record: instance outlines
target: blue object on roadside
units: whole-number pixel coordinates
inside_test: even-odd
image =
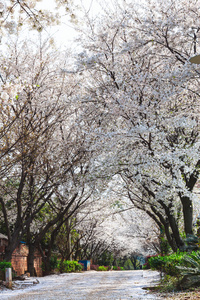
[[[84,269],[85,271],[90,270],[90,260],[81,260],[77,262],[84,264],[82,265],[84,265]]]

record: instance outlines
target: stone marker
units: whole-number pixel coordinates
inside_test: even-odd
[[[9,288],[12,288],[12,269],[10,268],[6,268],[5,271],[6,286]]]

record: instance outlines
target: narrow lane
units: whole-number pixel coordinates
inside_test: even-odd
[[[138,299],[159,299],[152,295],[142,288],[154,285],[155,281],[159,280],[159,273],[152,271],[148,271],[139,270],[135,271],[116,271],[100,272],[90,271],[82,273],[75,273],[55,275],[47,276],[39,279],[40,283],[30,288],[23,290],[19,290],[0,292],[0,299],[5,300],[9,299],[16,300],[64,300],[64,299],[71,300],[99,300],[110,299],[115,300]]]

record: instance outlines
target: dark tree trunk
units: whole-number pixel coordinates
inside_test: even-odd
[[[183,210],[184,222],[184,228],[186,235],[189,234],[193,234],[193,208],[192,201],[187,197],[181,197],[182,206]]]
[[[162,228],[164,225],[165,235],[169,244],[174,252],[176,252],[178,248],[178,247],[174,238],[171,234],[169,230],[169,222],[168,218],[164,218],[160,212],[156,210],[157,209],[153,206],[151,206],[152,212],[153,210],[154,215],[152,214],[148,211],[146,211],[149,216],[158,224],[159,228]],[[157,218],[158,216],[158,220]],[[161,225],[162,223],[162,226]]]
[[[176,247],[181,250],[184,249],[185,244],[184,243],[180,236],[178,225],[178,224],[174,216],[173,217],[173,213],[171,210],[173,207],[173,200],[172,198],[169,204],[166,204],[162,199],[158,201],[164,211],[166,217],[167,222],[166,222],[167,224],[168,222],[172,232],[172,240],[174,240],[176,244]],[[155,196],[154,192],[150,191],[148,186],[144,185],[143,187],[144,187],[150,197],[153,197],[155,200]]]
[[[186,235],[189,234],[193,235],[193,206],[192,202],[190,198],[186,196],[182,196],[181,193],[179,195],[181,200],[183,212],[184,220],[184,228]],[[196,165],[196,168],[192,174],[191,173],[189,180],[187,177],[183,172],[182,175],[184,176],[186,184],[186,187],[192,192],[195,185],[199,177],[199,174],[200,160],[199,160]]]
[[[130,259],[132,264],[134,268],[134,270],[137,270],[137,258],[135,257],[131,257],[131,259]]]
[[[28,258],[28,264],[27,262],[28,267],[28,271],[30,274],[30,276],[37,276],[36,271],[35,273],[34,263],[34,259],[35,245],[33,244],[29,244],[29,252],[28,256],[27,260]]]
[[[173,237],[176,243],[178,249],[182,250],[184,248],[184,244],[185,245],[183,240],[181,239],[179,231],[178,225],[175,218],[174,217],[168,209],[166,212],[166,214],[167,214],[170,226],[171,229],[173,234]]]
[[[45,274],[48,275],[50,274],[51,270],[51,266],[50,261],[51,257],[52,249],[55,239],[60,227],[57,228],[52,232],[50,241],[48,246],[48,250],[46,254],[45,261]]]
[[[175,253],[178,249],[176,244],[173,238],[170,233],[169,228],[169,224],[167,223],[165,223],[164,227],[165,231],[165,235],[170,246]]]
[[[81,260],[82,259],[81,255],[81,251],[80,240],[82,238],[78,238],[74,246],[74,252],[75,252],[74,256],[74,260]]]
[[[20,229],[19,229],[15,231],[11,237],[11,238],[10,242],[6,248],[5,252],[5,256],[4,257],[5,261],[11,261],[12,255],[14,250],[16,249],[20,242],[21,238],[20,234],[19,236]]]
[[[44,267],[45,271],[45,275],[49,275],[51,271],[51,267],[50,262],[51,251],[48,251],[46,256],[45,259],[45,264],[44,265],[45,269]]]
[[[72,259],[72,253],[71,238],[71,231],[70,224],[70,220],[68,217],[65,223],[66,224],[67,236],[67,246],[66,244],[67,251],[67,255],[66,259],[71,261]]]

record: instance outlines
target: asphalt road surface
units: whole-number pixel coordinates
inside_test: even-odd
[[[138,299],[159,299],[154,295],[149,293],[143,288],[155,285],[155,282],[159,280],[159,275],[157,272],[146,270],[147,271],[139,270],[134,271],[111,271],[103,272],[89,271],[81,273],[71,273],[56,275],[52,275],[40,278],[39,279],[40,283],[32,286],[25,289],[11,290],[0,292],[0,299],[5,300],[9,299],[16,300],[56,300],[98,300],[112,299],[113,300]]]

